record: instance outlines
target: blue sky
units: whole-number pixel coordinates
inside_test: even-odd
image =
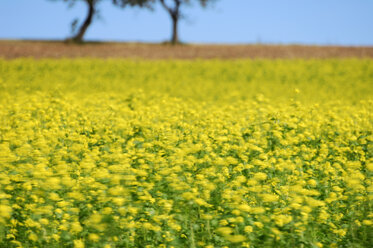
[[[373,45],[373,0],[217,0],[214,4],[204,10],[195,3],[192,7],[184,8],[187,18],[180,22],[180,37],[182,41],[194,43],[256,43],[289,44],[346,45]],[[62,1],[56,2],[45,0],[0,0],[0,39],[63,39],[70,35],[70,25],[73,19],[78,18],[82,20],[87,11],[82,3],[77,4],[72,8]],[[85,38],[89,40],[160,42],[169,39],[171,26],[168,14],[158,5],[151,11],[135,8],[120,9],[112,6],[109,0],[104,0],[99,6],[102,18],[95,21],[88,31]]]

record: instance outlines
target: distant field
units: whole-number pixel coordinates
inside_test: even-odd
[[[214,58],[227,59],[250,58],[348,58],[373,58],[373,47],[349,47],[327,46],[309,46],[287,45],[198,45],[192,44],[173,47],[168,45],[156,44],[130,43],[88,43],[81,45],[66,44],[62,42],[21,41],[0,41],[0,57],[7,58],[32,57],[37,58],[56,58],[67,57],[71,58],[78,57],[119,58],[134,58],[159,59],[193,59],[197,58],[210,59]]]
[[[12,60],[0,59],[0,247],[68,247],[72,248],[157,247],[287,247],[371,247],[373,240],[373,59],[194,60],[64,59],[23,59]],[[71,47],[53,44],[19,43],[21,47],[35,46],[43,50],[34,50],[29,54],[58,57]],[[96,55],[109,45],[85,45],[81,55],[97,47]],[[120,51],[128,49],[131,45],[113,45]],[[135,51],[148,50],[151,46],[134,46]],[[25,55],[26,49],[22,48],[18,55]],[[174,49],[192,49],[187,46]],[[167,49],[157,45],[155,49]]]
[[[39,60],[29,59],[0,60],[0,95],[8,94],[15,96],[20,94],[51,93],[91,95],[96,93],[128,95],[141,90],[148,96],[165,95],[185,101],[215,102],[230,104],[239,101],[253,101],[260,97],[265,98],[272,103],[287,103],[292,99],[303,104],[328,103],[338,101],[342,103],[358,105],[361,100],[371,100],[373,95],[373,64],[371,59],[343,59],[309,60],[296,59],[292,60],[269,60],[263,59],[227,60],[159,60],[151,61],[147,60],[111,59],[43,59]]]

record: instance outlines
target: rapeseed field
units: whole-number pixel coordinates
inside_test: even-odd
[[[17,59],[0,61],[0,247],[104,247],[302,247],[372,247],[373,237],[373,61],[352,59],[298,60],[203,60],[190,61],[160,60],[65,59],[52,60]]]

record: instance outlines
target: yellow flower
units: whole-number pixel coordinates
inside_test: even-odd
[[[101,222],[102,218],[102,216],[100,214],[96,213],[94,214],[92,214],[89,219],[89,222],[93,224],[97,224]]]
[[[201,219],[208,220],[214,219],[213,218],[213,216],[209,214],[201,214]]]
[[[278,195],[270,194],[261,194],[261,195],[263,202],[273,202],[278,201],[279,197]]]
[[[249,205],[245,204],[242,204],[238,206],[238,209],[241,211],[246,212],[250,212],[251,211],[251,207]]]
[[[100,240],[100,236],[96,234],[92,233],[88,235],[88,239],[94,242],[98,242]]]
[[[231,234],[233,231],[233,229],[229,227],[220,227],[215,230],[220,234],[224,236]]]
[[[48,219],[42,218],[38,221],[43,225],[48,225],[49,223]]]
[[[203,206],[209,206],[209,204],[204,200],[200,198],[198,198],[194,200],[198,205]]]
[[[262,181],[267,179],[267,174],[260,172],[254,174],[254,179],[258,181]]]
[[[232,209],[232,214],[236,215],[240,215],[241,213],[239,210],[235,209],[233,211]]]
[[[317,242],[316,245],[318,248],[322,248],[323,246],[323,244],[319,242]]]
[[[251,213],[254,214],[261,214],[265,212],[265,209],[262,207],[253,207],[255,208],[251,208]]]
[[[254,222],[254,225],[258,227],[259,228],[263,228],[264,225],[260,222]]]
[[[251,226],[245,226],[244,230],[246,233],[250,233],[253,232],[253,227]]]
[[[84,248],[85,246],[83,241],[81,240],[75,240],[73,241],[74,245],[74,248]]]
[[[311,207],[316,207],[325,206],[325,202],[311,198],[312,197],[307,197],[306,200],[307,204]]]
[[[312,209],[310,207],[306,206],[302,206],[301,208],[301,212],[304,213],[308,214],[308,213],[312,212]]]
[[[56,190],[61,188],[60,181],[60,179],[56,177],[51,177],[46,180],[46,187],[50,188],[51,189]]]
[[[38,240],[38,236],[34,233],[30,233],[28,237],[29,239],[30,240],[36,242]]]
[[[8,218],[7,219],[11,217],[12,209],[12,208],[6,205],[0,205],[0,217],[4,218]]]
[[[291,217],[293,216],[287,215],[278,215],[274,217],[274,220],[276,224],[277,225],[281,227],[291,222],[293,218]]]
[[[60,240],[60,236],[57,234],[52,234],[51,236],[54,240],[58,242]]]
[[[361,222],[365,225],[373,225],[373,221],[369,220],[364,220]]]
[[[219,221],[219,225],[224,226],[228,225],[230,223],[226,220],[224,219]]]
[[[280,231],[276,228],[271,228],[271,232],[272,231],[274,235],[276,235],[277,238],[282,234],[281,231]]]
[[[83,227],[81,226],[79,222],[74,222],[70,224],[70,229],[72,233],[81,233],[79,232],[83,231]]]
[[[344,237],[346,235],[347,231],[344,229],[341,229],[337,230],[333,230],[334,233],[340,236]]]
[[[238,243],[242,242],[246,240],[246,237],[242,235],[229,235],[224,238],[227,239],[229,241],[233,243]]]
[[[316,180],[312,179],[311,179],[307,181],[308,185],[313,186],[311,187],[315,187],[317,184]]]
[[[102,213],[106,215],[110,215],[112,212],[112,208],[110,207],[105,207],[102,211]]]

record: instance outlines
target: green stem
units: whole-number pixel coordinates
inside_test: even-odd
[[[191,246],[189,247],[193,248],[197,247],[195,245],[194,235],[193,224],[194,223],[190,222],[191,236]]]

